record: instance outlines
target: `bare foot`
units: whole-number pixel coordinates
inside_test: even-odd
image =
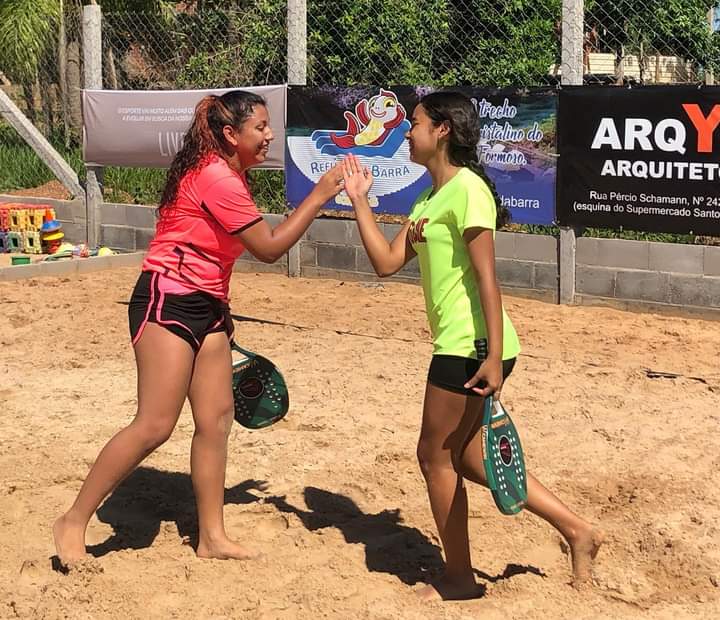
[[[259,552],[252,550],[246,548],[225,537],[225,538],[209,541],[200,540],[196,552],[198,557],[206,559],[220,559],[253,560],[262,556]]]
[[[64,515],[56,520],[53,526],[53,536],[57,555],[62,566],[68,567],[83,560],[87,557],[84,538],[85,532],[85,528],[72,522],[66,515]]]
[[[570,546],[573,570],[573,586],[579,589],[591,582],[592,578],[592,564],[604,540],[605,536],[604,532],[589,525],[587,529],[577,534],[573,539],[568,541]]]
[[[472,574],[465,578],[451,578],[444,575],[437,580],[418,589],[415,593],[422,601],[429,601],[466,600],[482,597],[484,589],[481,585],[476,583]]]

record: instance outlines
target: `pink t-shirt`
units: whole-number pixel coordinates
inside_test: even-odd
[[[189,172],[182,178],[175,203],[163,208],[156,227],[156,234],[150,245],[142,267],[146,271],[155,271],[166,277],[169,290],[176,290],[180,294],[190,291],[202,291],[226,301],[229,297],[229,282],[234,262],[241,255],[245,248],[235,234],[260,221],[262,217],[253,200],[245,176],[232,170],[224,159],[214,154],[197,170]]]

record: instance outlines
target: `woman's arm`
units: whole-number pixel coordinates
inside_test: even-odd
[[[409,221],[405,223],[392,242],[388,242],[376,222],[368,201],[368,195],[373,179],[372,175],[366,167],[362,167],[355,156],[349,155],[344,161],[343,169],[345,189],[352,203],[356,216],[356,220],[362,241],[375,271],[381,277],[387,277],[397,272],[416,255],[408,239]]]
[[[470,228],[465,231],[464,237],[475,273],[482,307],[485,319],[488,339],[488,356],[475,375],[465,386],[485,397],[493,393],[499,396],[503,384],[502,367],[503,345],[503,313],[500,289],[496,278],[493,230],[481,228]],[[488,384],[483,388],[474,387],[481,380]]]
[[[337,195],[342,188],[341,182],[343,177],[342,164],[338,164],[323,175],[310,193],[292,214],[273,229],[266,221],[261,220],[236,235],[251,254],[259,260],[266,263],[273,263],[290,249],[300,238],[310,225],[323,205]]]

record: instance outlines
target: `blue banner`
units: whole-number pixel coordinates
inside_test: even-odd
[[[411,162],[405,134],[410,126],[409,119],[420,98],[435,89],[425,87],[290,87],[288,91],[286,145],[286,186],[288,203],[294,208],[304,199],[322,174],[350,152],[372,170],[374,181],[370,197],[371,205],[377,213],[407,215],[415,199],[431,182],[425,168]],[[495,182],[503,204],[509,208],[514,223],[549,224],[554,223],[556,166],[555,127],[557,97],[553,89],[519,90],[514,89],[498,90],[462,87],[456,89],[471,97],[476,107],[482,126],[478,155],[488,174]],[[350,200],[343,192],[326,208],[351,211]]]

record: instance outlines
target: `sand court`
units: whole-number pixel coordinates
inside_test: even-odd
[[[602,525],[609,537],[597,560],[595,589],[579,592],[570,587],[570,559],[553,528],[528,513],[506,518],[498,513],[487,490],[470,485],[472,559],[485,596],[467,603],[427,604],[414,599],[412,589],[441,569],[441,553],[415,451],[431,345],[420,287],[387,280],[380,284],[302,279],[266,274],[235,273],[231,285],[237,342],[272,359],[284,373],[291,394],[288,418],[267,430],[252,432],[235,425],[230,439],[226,491],[228,533],[265,553],[258,561],[233,563],[197,559],[192,546],[198,528],[188,466],[193,423],[187,405],[172,437],[103,502],[88,530],[90,560],[65,575],[51,569],[51,522],[71,503],[100,448],[135,412],[135,368],[127,330],[127,301],[138,272],[134,267],[79,276],[0,283],[0,410],[0,535],[6,556],[0,567],[0,617],[43,618],[446,618],[708,618],[720,615],[720,494],[718,490],[720,401],[720,330],[716,322],[584,307],[565,307],[506,296],[505,305],[518,331],[524,351],[502,394],[523,439],[528,469],[574,509]]]

